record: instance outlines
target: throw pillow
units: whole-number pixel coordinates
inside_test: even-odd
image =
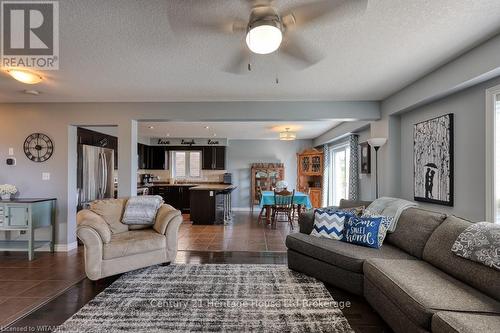
[[[126,202],[126,199],[105,199],[103,200],[97,200],[93,201],[90,205],[90,210],[97,214],[101,216],[108,225],[112,233],[116,234],[128,231],[128,226],[122,223],[121,222],[122,217]]]
[[[329,238],[329,239],[340,240],[343,236],[344,224],[352,215],[348,213],[343,212],[331,209],[316,209],[315,212],[315,216],[313,228],[311,235],[318,237]]]
[[[128,200],[123,216],[122,223],[129,225],[153,225],[155,221],[156,215],[159,208],[163,202],[163,198],[159,196],[136,196],[138,197],[133,197]]]
[[[488,222],[478,222],[480,223],[475,223],[465,229],[458,237],[450,250],[458,256],[474,261],[495,269],[500,271],[500,225]]]
[[[343,241],[355,244],[378,249],[381,247],[386,235],[387,229],[382,222],[382,217],[351,217],[345,224]]]
[[[393,224],[394,218],[395,217],[389,216],[384,216],[377,214],[372,214],[371,212],[367,211],[365,211],[361,217],[366,217],[364,218],[371,217],[379,217],[382,219],[382,223],[383,223],[387,230],[389,230],[391,225]]]
[[[365,206],[358,206],[360,207],[343,208],[337,209],[340,211],[348,213],[359,217],[363,215],[365,208]]]

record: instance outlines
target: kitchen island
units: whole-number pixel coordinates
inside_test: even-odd
[[[190,188],[189,187],[190,197],[190,217],[193,224],[198,225],[224,224],[229,222],[231,219],[231,192],[236,189],[236,186],[228,184],[201,184]]]

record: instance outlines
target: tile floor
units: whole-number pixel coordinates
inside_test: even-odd
[[[26,253],[22,252],[0,252],[0,329],[11,322],[50,300],[84,278],[85,274],[83,266],[83,251],[77,250],[67,253],[58,253],[36,252],[36,258],[31,262],[27,260]]]
[[[181,226],[179,232],[179,236],[178,249],[190,251],[237,251],[260,252],[286,252],[285,240],[288,233],[298,232],[298,226],[295,221],[293,231],[287,222],[277,222],[276,230],[272,228],[264,222],[257,224],[257,216],[258,212],[235,212],[233,222],[229,225],[192,225],[188,216],[184,216],[185,220]]]

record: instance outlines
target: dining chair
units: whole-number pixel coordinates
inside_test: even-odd
[[[262,216],[263,216],[265,210],[268,209],[265,205],[263,205],[258,216],[258,221],[257,219],[258,224],[260,224],[262,220]],[[259,203],[262,201],[262,196],[263,196],[261,187],[258,187],[257,190],[257,195]]]
[[[287,220],[290,224],[291,229],[293,230],[293,219],[292,215],[293,211],[293,199],[295,195],[295,189],[291,192],[287,190],[284,190],[280,192],[276,192],[276,189],[274,192],[274,204],[272,208],[273,212],[272,217],[272,224],[273,228],[276,228],[277,216],[281,213],[286,216]]]

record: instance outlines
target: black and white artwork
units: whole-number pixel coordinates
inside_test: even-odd
[[[453,114],[449,114],[418,123],[414,125],[414,200],[450,206],[453,206]]]

